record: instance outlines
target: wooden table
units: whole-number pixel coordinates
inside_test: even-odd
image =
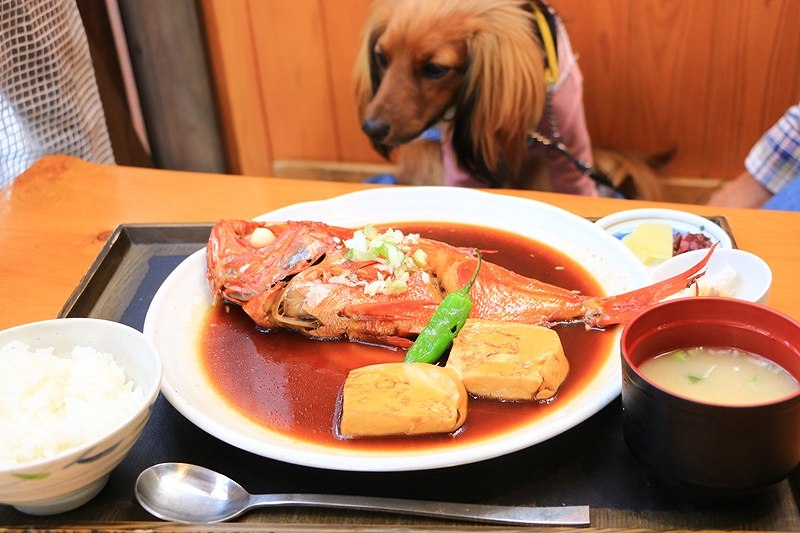
[[[191,173],[124,167],[102,166],[63,156],[51,156],[42,159],[10,185],[0,190],[0,328],[55,317],[89,268],[112,232],[119,224],[142,223],[187,223],[214,222],[222,218],[248,218],[297,202],[323,199],[371,187],[361,184]],[[774,278],[770,305],[800,320],[800,277],[796,273],[800,260],[800,214],[742,209],[727,209],[610,199],[598,199],[528,191],[496,191],[500,193],[530,198],[553,204],[584,217],[599,217],[619,210],[642,207],[671,207],[703,215],[722,215],[729,222],[738,247],[761,256],[772,266]],[[113,526],[135,528],[146,525],[137,522]]]

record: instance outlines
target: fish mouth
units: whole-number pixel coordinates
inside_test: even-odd
[[[277,304],[272,307],[272,319],[278,326],[300,331],[305,332],[309,332],[318,329],[322,323],[318,318],[308,314],[304,309],[305,295],[305,291],[287,289],[283,291]]]
[[[313,331],[320,327],[321,323],[320,321],[312,317],[304,318],[306,317],[291,317],[279,314],[273,314],[273,317],[280,327],[286,327],[284,328],[305,331]]]

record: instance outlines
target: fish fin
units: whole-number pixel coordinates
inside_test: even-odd
[[[438,303],[430,300],[402,300],[400,301],[387,301],[364,303],[348,305],[343,308],[341,314],[349,318],[367,320],[382,320],[417,319],[422,315],[429,317],[437,307]]]
[[[395,335],[380,335],[358,334],[352,336],[350,339],[367,344],[384,346],[388,346],[408,349],[413,343],[413,341],[407,338]]]
[[[698,263],[681,273],[672,277],[630,292],[605,298],[601,298],[587,301],[585,305],[594,316],[587,316],[587,323],[596,326],[604,326],[626,322],[649,306],[688,287],[704,274],[706,265],[718,243],[715,243]]]

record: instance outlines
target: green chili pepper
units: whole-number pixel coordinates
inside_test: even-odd
[[[407,352],[403,362],[429,363],[435,363],[448,349],[466,321],[473,305],[469,293],[477,277],[482,261],[480,252],[476,249],[478,260],[476,269],[470,281],[461,289],[447,295],[437,307],[426,327],[422,330],[414,343]]]

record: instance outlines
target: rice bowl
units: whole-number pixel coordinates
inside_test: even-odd
[[[0,463],[0,504],[7,504],[26,514],[47,515],[68,511],[88,502],[102,490],[111,472],[125,457],[139,438],[150,416],[153,404],[158,396],[162,369],[160,357],[155,347],[138,330],[113,321],[90,318],[63,318],[30,323],[0,331],[0,348],[17,341],[28,348],[23,349],[15,344],[14,352],[26,360],[39,349],[52,350],[52,356],[70,353],[76,346],[91,347],[93,351],[112,355],[117,370],[112,365],[110,372],[93,370],[71,371],[76,376],[93,375],[101,380],[75,381],[69,396],[76,398],[102,398],[111,391],[127,391],[135,397],[129,399],[132,407],[116,419],[103,422],[104,428],[97,428],[100,416],[94,406],[85,405],[74,411],[73,423],[91,428],[93,436],[86,435],[86,440],[62,450],[49,450],[43,458],[28,459],[25,452],[17,450],[11,454],[15,457],[14,463]],[[52,399],[18,391],[17,396],[35,404],[21,407],[18,403],[12,406],[10,413],[0,414],[0,418],[26,416],[16,411],[38,413],[46,418],[57,410],[48,405]],[[108,385],[103,378],[116,374],[117,385]],[[41,433],[41,427],[25,423],[32,429],[32,434]],[[99,357],[101,365],[109,364],[108,357]],[[34,365],[23,365],[22,372],[30,371]],[[124,368],[123,382],[120,388],[119,375]],[[118,404],[111,406],[111,410],[123,410]],[[27,441],[13,446],[25,448]],[[49,357],[45,365],[54,365]],[[59,386],[48,389],[58,392]],[[27,459],[21,462],[15,462],[19,458]],[[97,360],[93,352],[90,359]],[[0,439],[7,439],[5,432]]]

